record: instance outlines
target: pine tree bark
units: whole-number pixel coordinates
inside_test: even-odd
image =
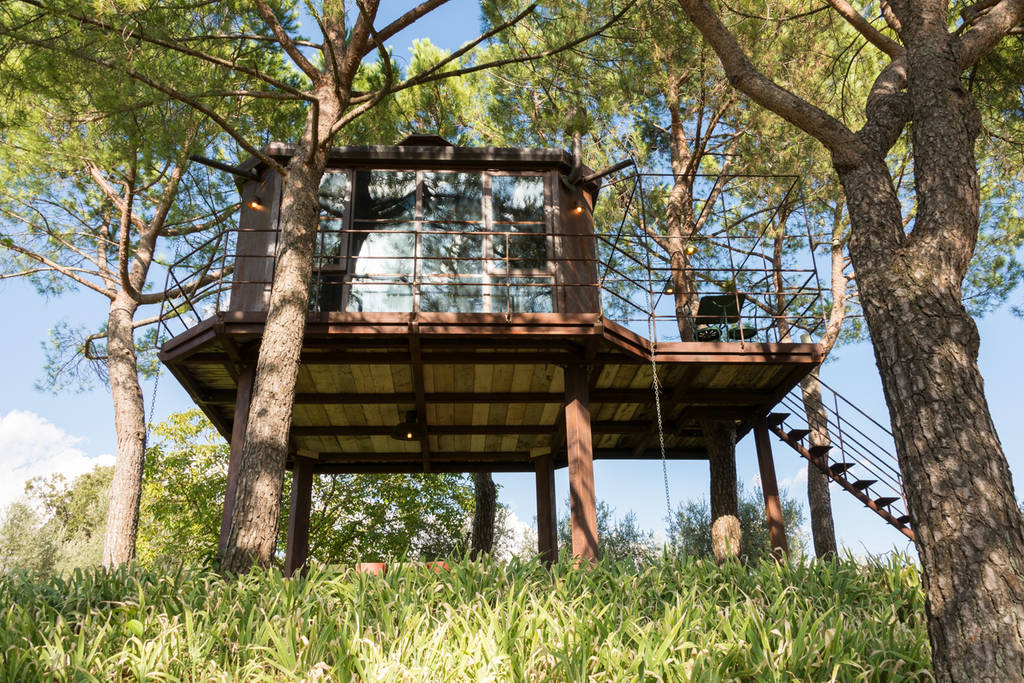
[[[834,559],[837,554],[837,545],[835,535],[828,476],[814,464],[807,464],[807,487],[813,543],[816,557],[821,560]],[[818,368],[815,368],[801,383],[803,403],[810,431],[809,442],[811,446],[827,446],[831,443],[827,423],[827,415],[822,402]],[[821,456],[821,465],[827,466],[827,456]]]
[[[472,526],[471,541],[471,556],[474,560],[482,554],[489,554],[493,550],[496,509],[496,488],[491,474],[487,472],[479,472],[474,475],[475,508]]]
[[[914,157],[923,186],[935,188],[929,195],[939,212],[920,211],[917,221],[940,221],[929,240],[912,248],[903,238],[896,194],[882,161],[865,168],[841,170],[855,230],[851,246],[862,301],[889,410],[922,569],[935,674],[939,681],[1019,680],[1024,672],[1024,531],[1009,469],[987,406],[977,361],[979,338],[975,324],[961,303],[961,285],[977,232],[978,182],[973,170],[947,160],[943,169],[933,167],[927,154]],[[972,164],[972,137],[964,130],[953,149]],[[877,239],[884,234],[895,247],[885,250]]]
[[[137,359],[133,334],[133,318],[138,304],[122,289],[111,303],[108,316],[107,332],[108,372],[113,403],[117,450],[111,489],[102,556],[102,565],[112,567],[130,562],[134,559],[146,442],[146,432],[143,396],[138,377]]]
[[[738,500],[735,449],[736,434],[734,425],[729,422],[710,420],[702,420],[701,425],[708,451],[710,476],[710,498],[712,533],[712,547],[719,562],[729,557],[735,558],[739,556],[741,539],[738,518]]]
[[[232,519],[221,569],[240,574],[255,565],[269,567],[273,557],[280,508],[294,397],[307,316],[317,222],[317,192],[326,162],[326,150],[311,150],[301,145],[289,162],[283,183],[279,237],[273,286],[256,369],[256,375],[242,453]]]

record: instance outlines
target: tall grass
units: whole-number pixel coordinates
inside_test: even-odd
[[[497,680],[501,681],[862,680],[930,679],[930,656],[925,627],[923,596],[915,570],[897,561],[860,565],[852,563],[720,568],[709,562],[665,559],[635,572],[604,563],[584,571],[564,562],[547,571],[533,563],[452,562],[449,573],[402,565],[382,577],[315,567],[304,579],[286,580],[275,572],[257,572],[230,580],[206,571],[80,570],[64,577],[17,574],[0,577],[0,680],[56,680],[309,680]]]

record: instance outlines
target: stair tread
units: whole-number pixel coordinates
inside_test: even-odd
[[[809,447],[808,450],[811,456],[817,458],[827,454],[832,448],[830,445],[815,445]]]
[[[799,441],[808,435],[810,431],[806,429],[793,429],[786,433],[789,439],[795,441]]]
[[[852,483],[853,487],[858,490],[863,490],[876,483],[878,480],[866,479],[864,480],[857,480]]]
[[[875,504],[880,507],[884,507],[890,505],[890,504],[899,500],[899,498],[893,497],[881,497],[874,500]]]
[[[840,474],[846,472],[854,466],[854,463],[846,462],[839,463],[835,463],[829,466],[829,470],[834,474]]]
[[[908,524],[910,521],[910,516],[908,515],[904,515],[897,518],[897,522],[901,524]]]
[[[776,427],[780,425],[785,419],[789,417],[790,413],[781,412],[777,413],[770,413],[766,418],[767,423],[772,427]]]

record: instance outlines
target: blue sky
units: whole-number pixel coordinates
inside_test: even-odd
[[[115,449],[111,402],[107,390],[55,395],[35,390],[34,383],[42,377],[44,357],[41,345],[53,325],[61,320],[97,326],[105,317],[105,300],[93,294],[71,294],[47,301],[37,295],[26,282],[0,282],[0,313],[13,325],[0,341],[0,507],[11,501],[28,476],[61,470],[73,475],[100,463],[108,464]],[[1024,377],[1017,352],[1024,332],[1024,321],[1015,318],[1004,308],[979,321],[982,341],[980,359],[989,404],[1015,479],[1024,476],[1024,423],[1021,417],[1020,383]],[[665,506],[661,462],[599,462],[595,463],[596,495],[621,513],[633,510],[641,527],[664,533]],[[873,355],[868,343],[841,348],[822,371],[823,379],[884,424],[888,422]],[[832,489],[837,535],[843,545],[856,553],[911,549],[907,540],[842,491]],[[427,37],[449,49],[476,35],[478,24],[475,2],[455,2],[393,39],[396,56],[407,55],[412,38]],[[707,497],[708,479],[707,463],[670,462],[668,472],[672,502]],[[499,496],[520,520],[531,523],[535,514],[533,475],[505,474],[494,477],[502,487]],[[806,502],[803,460],[776,440],[773,444],[779,480],[798,501]],[[193,406],[185,393],[168,374],[161,378],[156,404],[156,420]],[[757,469],[751,435],[738,444],[738,476],[748,488],[754,486]],[[563,468],[555,476],[560,514],[567,498],[567,473]],[[405,9],[398,3],[383,3],[386,8],[380,26]],[[148,410],[152,388],[151,380],[144,385]]]

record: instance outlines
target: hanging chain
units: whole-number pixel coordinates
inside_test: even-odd
[[[672,510],[670,496],[669,483],[667,469],[667,463],[661,403],[661,390],[655,358],[657,342],[652,340],[651,351],[652,385],[654,393],[660,451],[662,463],[664,485],[667,514],[667,519],[671,520]],[[653,328],[653,320],[650,326]],[[653,329],[651,335],[653,340]]]
[[[147,447],[152,428],[152,423],[155,417],[155,406],[160,377],[162,373],[158,363],[156,374],[154,380],[149,412],[149,418],[145,423],[144,452]],[[155,342],[156,349],[160,349],[160,334],[158,329],[157,336]]]

